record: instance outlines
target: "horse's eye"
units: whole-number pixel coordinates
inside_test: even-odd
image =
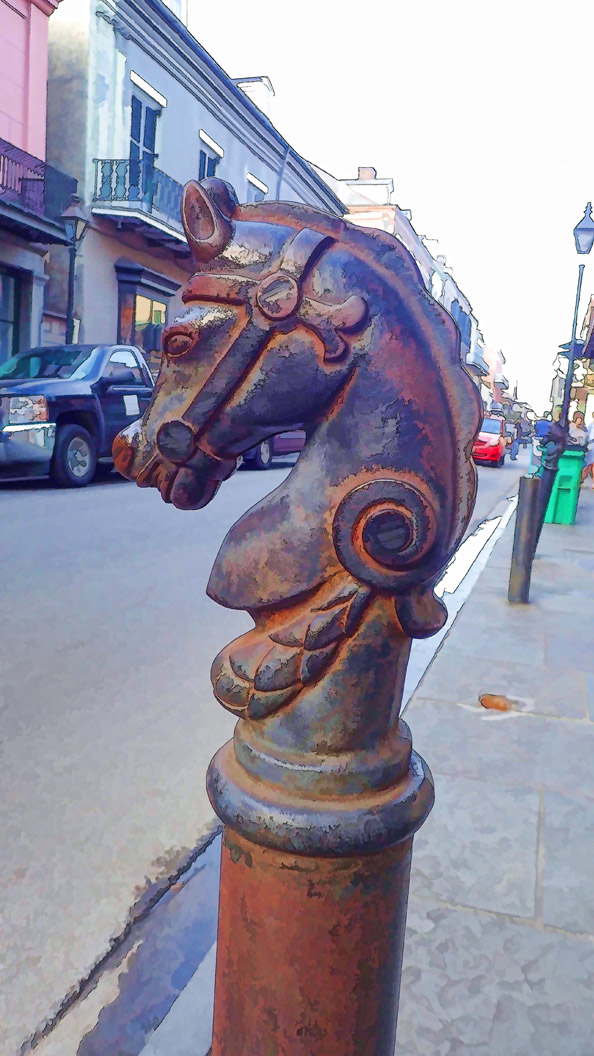
[[[193,337],[186,333],[177,331],[170,333],[164,336],[163,343],[163,350],[170,356],[180,356],[189,350],[193,342]]]

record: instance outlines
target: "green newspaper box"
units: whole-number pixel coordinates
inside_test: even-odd
[[[545,517],[545,523],[552,523],[570,525],[575,522],[579,493],[581,477],[585,453],[583,448],[569,448],[560,456],[558,469]]]

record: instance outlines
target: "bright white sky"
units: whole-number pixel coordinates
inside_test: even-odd
[[[594,5],[590,0],[501,0],[377,0],[370,2],[303,0],[293,5],[277,0],[227,0],[222,6],[189,0],[190,29],[231,76],[269,75],[276,93],[271,118],[280,131],[301,154],[339,178],[356,177],[358,165],[374,165],[380,177],[393,177],[397,204],[412,211],[416,232],[437,239],[460,287],[469,299],[487,343],[503,349],[510,391],[518,380],[518,395],[542,411],[547,404],[557,345],[570,337],[579,259],[586,261],[580,325],[594,284],[594,256],[577,258],[572,233],[594,191],[594,148],[588,115],[592,100],[592,48]]]

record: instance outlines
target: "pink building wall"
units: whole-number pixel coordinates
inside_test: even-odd
[[[0,110],[0,137],[40,159],[45,160],[46,142],[47,73],[48,59],[48,19],[61,0],[0,0]]]
[[[485,382],[491,391],[493,402],[501,404],[505,390],[502,390],[500,386],[494,379],[503,373],[505,359],[501,351],[491,346],[486,346],[484,350],[483,356],[489,368],[489,374]]]

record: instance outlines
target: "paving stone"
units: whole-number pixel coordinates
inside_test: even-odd
[[[545,657],[547,665],[553,667],[560,657],[573,657],[577,668],[594,674],[594,646],[591,635],[584,629],[579,633],[572,634],[562,633],[560,629],[556,634],[547,634]]]
[[[559,622],[560,614],[570,614],[575,617],[576,612],[586,608],[587,604],[591,603],[592,592],[571,592],[563,591],[558,593],[547,590],[542,590],[533,586],[531,593],[531,597],[538,606],[541,615],[553,614]]]
[[[591,721],[594,721],[594,675],[586,673],[585,676],[586,702],[587,714]]]
[[[549,933],[480,912],[443,908],[412,896],[409,907],[396,1052],[397,1056],[592,1056],[594,1029],[594,943],[558,933]]]
[[[513,701],[518,710],[580,719],[589,718],[586,703],[586,679],[592,678],[590,685],[591,698],[594,702],[594,677],[572,668],[544,669],[531,662],[516,663],[500,660],[490,663],[484,658],[469,662],[467,657],[452,649],[443,649],[430,667],[420,685],[419,693],[424,697],[475,705],[483,693],[502,695]]]
[[[415,838],[411,891],[424,897],[526,917],[533,917],[535,909],[539,799],[538,792],[522,789],[505,789],[496,784],[450,776],[439,777],[434,774],[436,785],[436,804],[428,820]]]
[[[524,620],[520,620],[514,612],[514,607],[510,606],[498,617],[496,607],[484,602],[479,605],[468,602],[455,624],[455,644],[451,633],[447,646],[450,652],[474,655],[489,663],[488,658],[492,658],[492,662],[503,660],[521,663],[529,658],[531,663],[539,666],[545,664],[545,632]]]
[[[481,708],[423,699],[416,695],[406,713],[406,720],[411,728],[415,747],[437,773],[500,782],[505,788],[520,785],[546,789],[582,799],[594,799],[594,724],[584,721],[534,717],[520,712],[494,712]]]
[[[545,797],[543,892],[543,918],[546,923],[571,931],[594,934],[594,804],[577,800],[548,792]]]

